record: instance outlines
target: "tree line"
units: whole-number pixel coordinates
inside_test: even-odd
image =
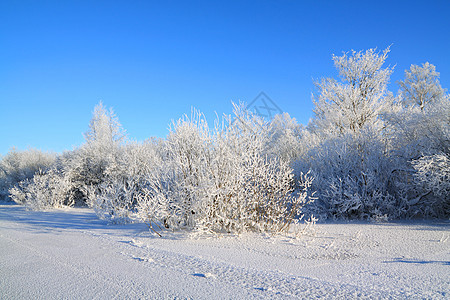
[[[47,153],[32,149],[24,151],[12,150],[0,160],[0,196],[35,209],[64,206],[85,205],[94,208],[98,215],[113,222],[144,222],[157,233],[156,227],[214,232],[287,232],[291,224],[313,215],[320,218],[384,220],[404,218],[449,218],[450,212],[450,98],[439,82],[439,74],[433,64],[411,65],[395,94],[387,89],[393,67],[384,67],[390,48],[383,51],[371,50],[333,55],[334,64],[339,72],[339,78],[325,78],[315,83],[316,88],[313,94],[314,116],[306,126],[299,124],[286,113],[278,115],[268,122],[246,110],[242,104],[234,105],[234,114],[217,119],[211,128],[203,114],[196,110],[174,122],[167,137],[163,139],[152,138],[142,142],[130,141],[112,110],[107,110],[101,103],[96,106],[83,145],[73,150],[58,154]]]

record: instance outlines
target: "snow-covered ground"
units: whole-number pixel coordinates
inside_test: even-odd
[[[108,225],[88,209],[55,210],[44,212],[27,211],[19,205],[0,205],[0,299],[171,299],[175,298],[214,299],[293,298],[409,298],[450,299],[450,222],[388,223],[349,223],[316,225],[314,234],[310,232],[300,238],[274,237],[250,234],[217,238],[190,238],[184,233],[165,232],[163,238],[152,235],[143,224]]]

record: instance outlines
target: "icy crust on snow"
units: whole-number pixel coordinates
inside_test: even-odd
[[[162,239],[152,234],[143,224],[111,225],[98,219],[90,209],[55,210],[44,212],[31,212],[18,205],[0,205],[0,299],[134,299],[145,298],[158,299],[187,298],[199,299],[326,298],[420,298],[447,299],[450,292],[450,222],[425,222],[317,224],[312,232],[297,238],[282,236],[273,237],[256,234],[233,236],[189,238],[189,234],[177,232],[163,232]]]

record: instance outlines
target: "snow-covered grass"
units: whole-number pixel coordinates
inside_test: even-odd
[[[272,236],[250,233],[217,237],[201,236],[193,239],[187,232],[164,232],[162,239],[149,232],[145,224],[109,225],[98,218],[92,210],[87,208],[59,209],[48,211],[28,211],[21,205],[0,205],[0,299],[161,299],[186,298],[201,299],[318,298],[373,298],[392,299],[419,298],[448,299],[450,292],[450,223],[446,221],[433,222],[357,223],[336,223],[316,224],[314,230],[297,238],[286,236]]]

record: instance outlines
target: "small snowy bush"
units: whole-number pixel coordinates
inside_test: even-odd
[[[55,207],[61,207],[65,205],[71,205],[74,203],[67,202],[67,189],[68,185],[63,176],[54,169],[52,169],[45,172],[38,172],[30,179],[23,180],[17,185],[10,189],[11,199],[17,203],[26,205],[29,208],[35,210],[40,210]]]
[[[18,151],[13,148],[0,160],[0,200],[7,200],[9,197],[9,190],[25,180],[30,179],[38,172],[44,172],[53,165],[56,159],[56,154],[43,152],[35,149],[31,149],[24,151]]]
[[[114,169],[110,169],[106,171],[107,176],[100,185],[94,186],[87,192],[90,206],[94,208],[98,215],[102,218],[107,219],[114,223],[124,223],[133,221],[133,214],[139,199],[145,196],[148,185],[147,177],[153,173],[159,163],[158,145],[158,141],[148,141],[143,143],[130,143],[121,147],[121,153],[116,162]]]
[[[413,167],[416,172],[414,178],[423,191],[419,199],[421,202],[422,215],[429,215],[441,217],[445,217],[450,215],[450,161],[449,154],[441,154],[443,153],[428,156],[424,156],[412,162]]]

